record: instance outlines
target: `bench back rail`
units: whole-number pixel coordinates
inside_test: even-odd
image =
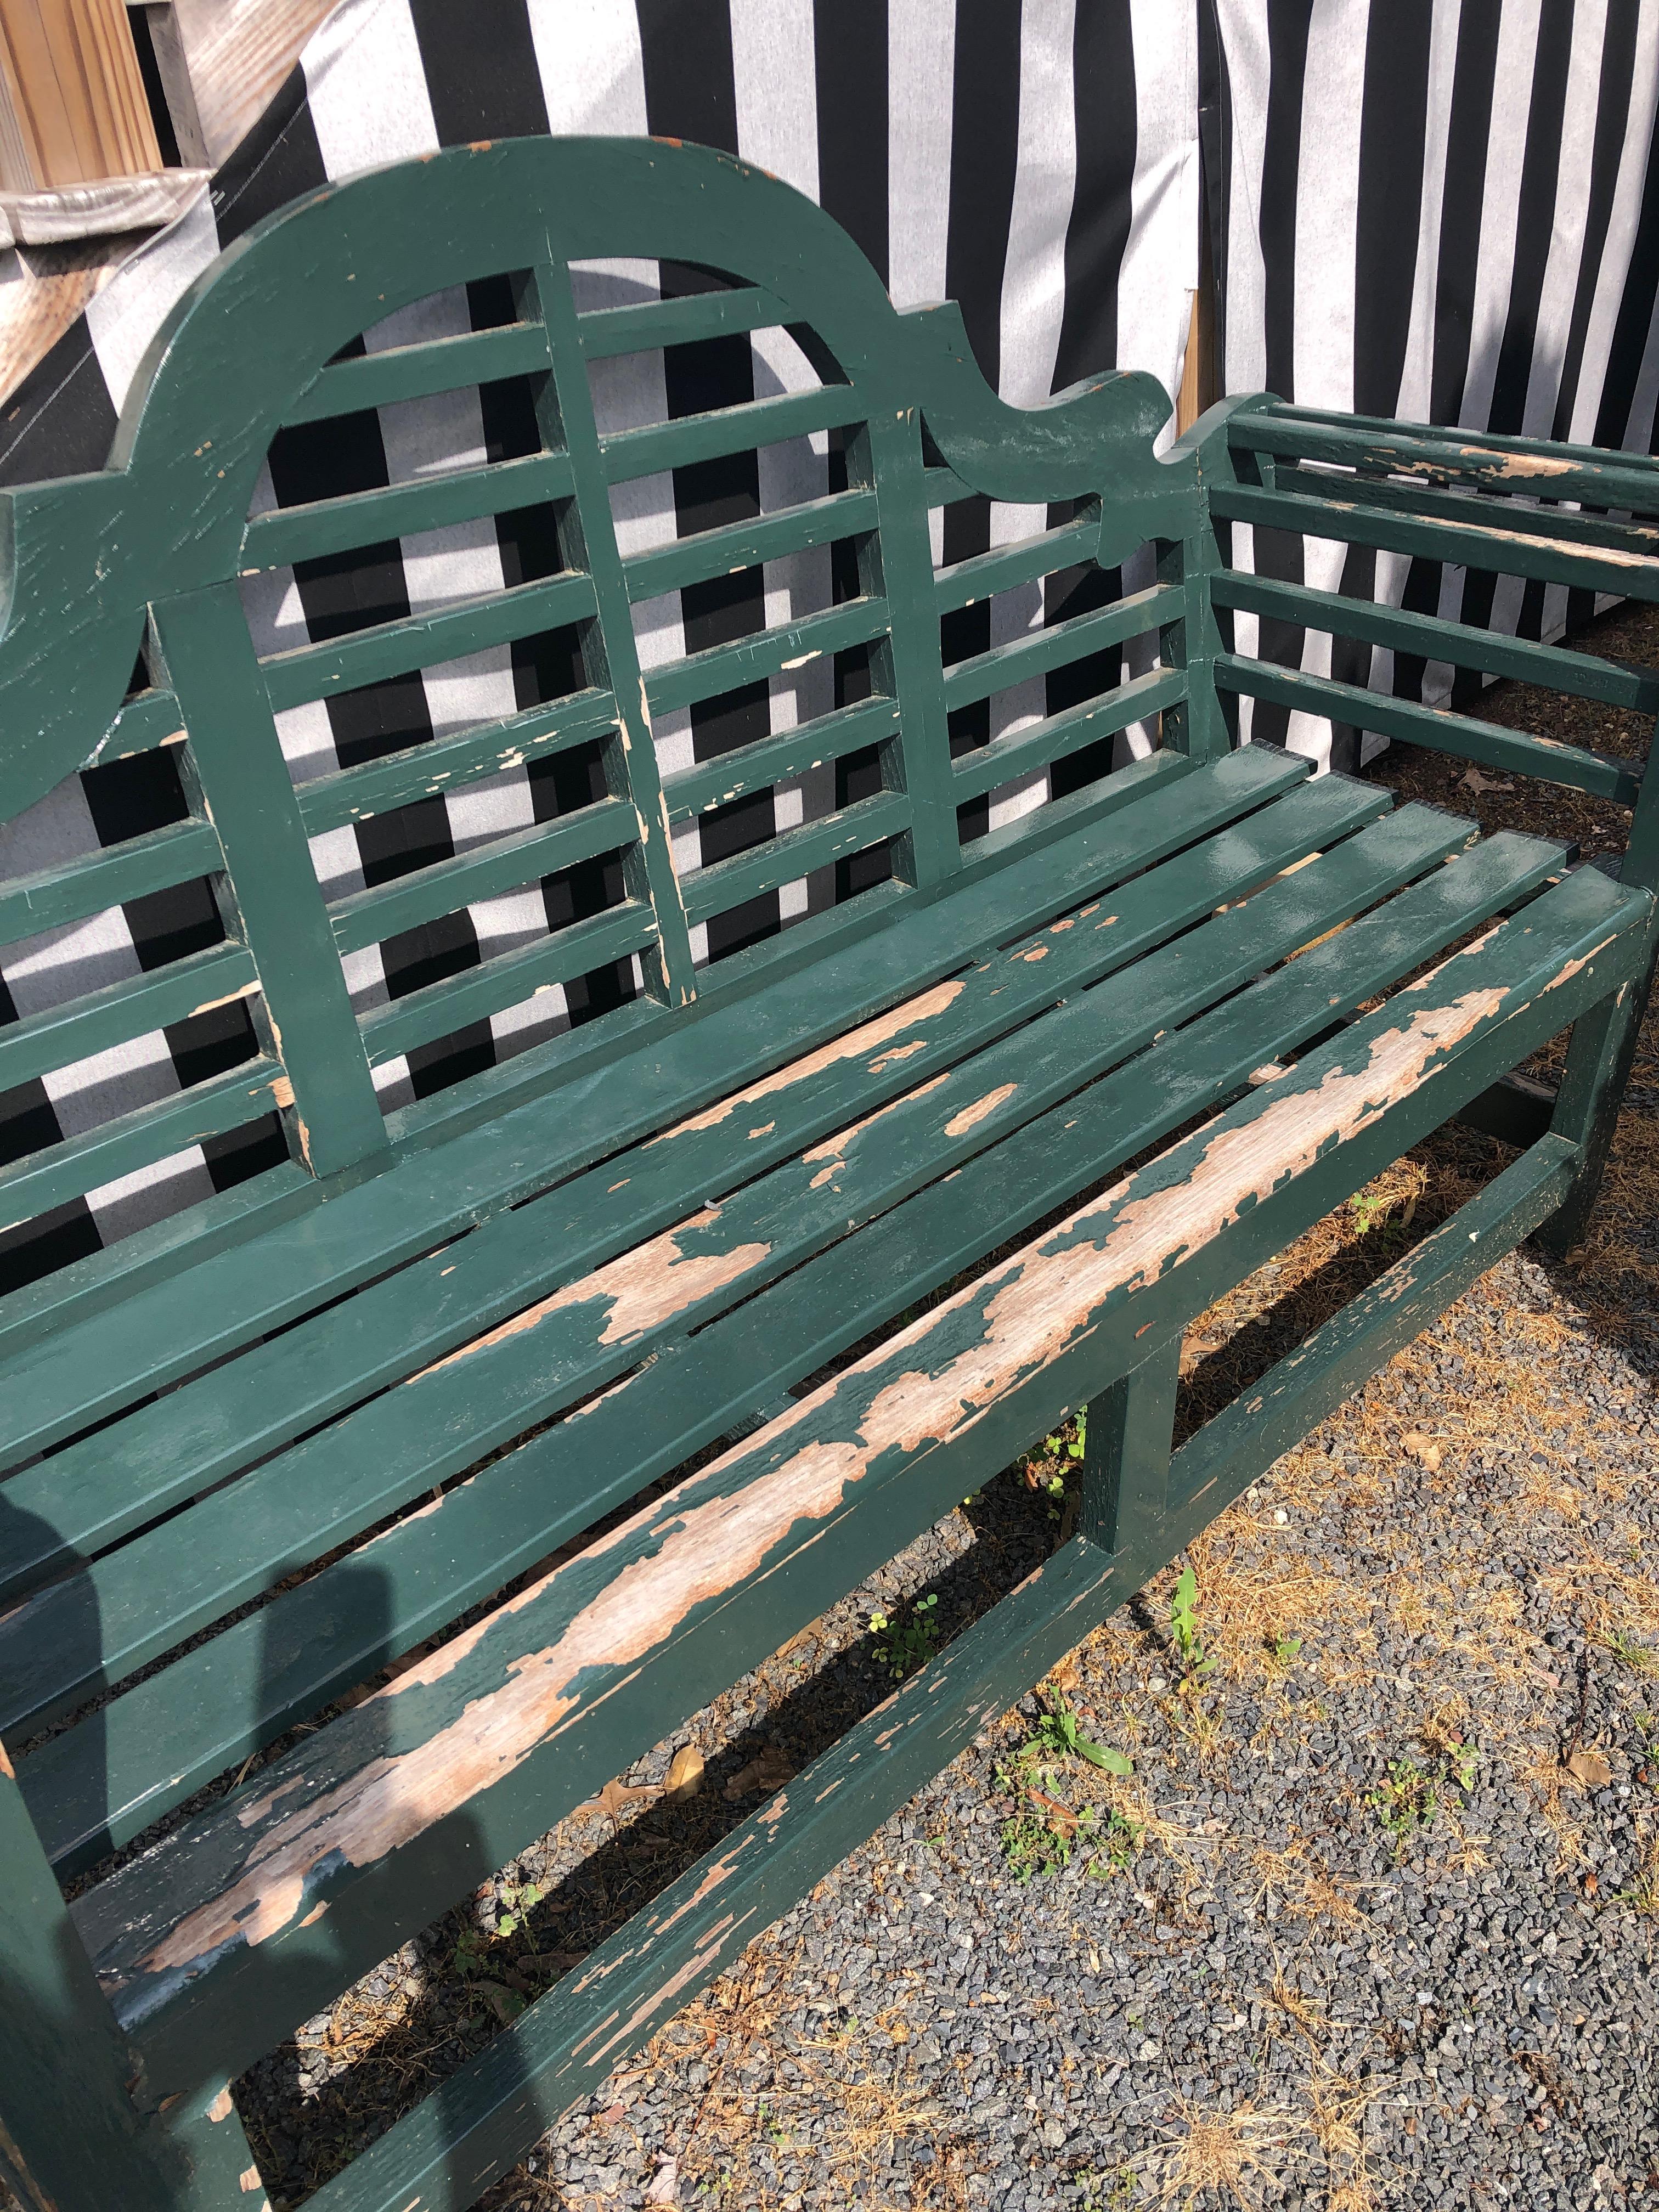
[[[1180,630],[1180,573],[1115,600],[1091,584],[1154,534],[1179,540],[1192,471],[1154,463],[1148,441],[1165,404],[1149,379],[1111,376],[1032,414],[1002,407],[978,379],[954,309],[899,317],[845,235],[789,191],[722,155],[639,142],[520,143],[458,152],[314,193],[225,254],[179,304],[138,380],[106,472],[9,496],[10,603],[0,667],[9,710],[0,817],[74,805],[63,784],[82,769],[144,793],[155,827],[112,848],[73,854],[0,892],[0,927],[35,995],[0,1046],[0,1089],[40,1081],[73,1105],[64,1135],[0,1167],[0,1221],[12,1239],[92,1192],[161,1174],[192,1145],[269,1175],[273,1199],[484,1112],[572,1059],[604,1051],[797,945],[777,942],[703,972],[769,893],[842,936],[955,879],[968,856],[982,867],[1098,803],[1115,732],[1181,706],[1180,660],[1119,689],[1124,643]],[[48,938],[163,894],[192,905],[174,960],[113,982]],[[662,368],[765,339],[786,388],[703,411],[630,421]],[[749,469],[756,496],[722,526],[642,544],[629,499],[649,479],[686,482],[718,462]],[[941,624],[1065,570],[1079,611],[944,665]],[[934,562],[932,532],[948,502],[988,491],[1031,518],[1024,537],[951,568]],[[100,1110],[98,1069],[161,1031],[192,1080],[112,1117]],[[402,423],[474,409],[483,458],[392,480]],[[611,297],[586,264],[617,256],[696,289],[580,312],[579,292]],[[984,802],[1059,764],[1066,801],[985,832]],[[394,538],[426,596],[412,605],[377,601],[374,546]],[[459,296],[503,319],[455,336],[422,336]],[[686,825],[720,814],[713,862],[688,870]],[[487,1060],[543,1041],[534,1061],[469,1081],[481,1030]],[[754,840],[755,800],[782,794],[773,834]],[[220,1210],[245,1225],[254,1195],[240,1189]]]

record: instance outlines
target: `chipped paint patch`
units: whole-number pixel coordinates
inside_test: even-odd
[[[952,1073],[947,1069],[912,1090],[881,1105],[854,1124],[820,1142],[800,1155],[804,1165],[832,1159],[837,1170],[845,1164],[843,1156],[866,1131],[887,1116],[903,1110],[951,1081]]]
[[[533,1328],[552,1314],[604,1299],[611,1303],[597,1341],[608,1346],[626,1343],[681,1314],[704,1297],[731,1285],[769,1255],[770,1245],[753,1242],[724,1251],[684,1252],[680,1238],[710,1228],[720,1218],[720,1207],[708,1206],[672,1230],[634,1248],[568,1285],[409,1377],[405,1388]]]
[[[695,1889],[660,1921],[652,1931],[654,1937],[660,1937],[681,1918],[698,1907],[718,1888],[736,1872],[736,1858],[738,1854],[736,1850],[721,1855],[705,1872]]]
[[[257,994],[260,988],[258,980],[255,977],[235,991],[203,1003],[192,1008],[189,1018],[192,1018]]]
[[[734,1940],[738,1932],[755,1917],[757,1908],[751,1907],[737,1919],[719,1922],[701,1949],[635,2009],[585,2063],[593,2069],[620,2045],[630,2048],[642,2026],[688,1988],[708,1978],[730,1935]],[[580,2042],[573,2048],[573,2053],[582,2049]]]
[[[922,1039],[906,1045],[890,1048],[869,1063],[869,1073],[878,1074],[884,1073],[890,1066],[902,1062],[927,1048],[927,1040]]]
[[[756,1104],[808,1082],[833,1066],[876,1052],[902,1033],[945,1012],[966,987],[961,980],[945,982],[860,1026],[650,1139],[653,1145],[716,1127],[742,1108]]]
[[[1010,1083],[998,1087],[965,1108],[945,1125],[945,1135],[953,1138],[962,1136],[982,1121],[1018,1091],[1018,1085]]]
[[[229,2087],[226,2086],[221,2089],[207,2109],[206,2116],[210,2123],[220,2123],[230,2115],[234,2108],[234,2101]]]
[[[692,1610],[753,1575],[797,1522],[825,1520],[840,1508],[848,1489],[867,1471],[867,1458],[852,1442],[812,1442],[764,1481],[687,1506],[683,1492],[707,1483],[697,1477],[587,1547],[580,1563],[585,1577],[649,1525],[653,1540],[644,1555],[631,1558],[547,1646],[512,1662],[503,1686],[471,1702],[453,1723],[403,1754],[379,1756],[308,1803],[298,1805],[254,1841],[246,1870],[228,1888],[185,1917],[142,1961],[142,1971],[161,1972],[187,1966],[240,1936],[255,1946],[294,1923],[313,1869],[331,1858],[359,1867],[378,1862],[507,1774],[586,1708],[582,1684],[597,1669],[609,1674],[663,1645]],[[441,1678],[492,1626],[535,1604],[569,1566],[558,1566],[364,1702],[359,1711]],[[762,1433],[773,1440],[810,1418],[809,1401],[800,1401]],[[240,1816],[246,1826],[300,1783],[290,1780]]]

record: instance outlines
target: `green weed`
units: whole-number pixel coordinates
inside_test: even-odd
[[[1086,1454],[1087,1407],[1081,1409],[1064,1429],[1047,1436],[1025,1458],[1023,1477],[1027,1488],[1045,1497],[1051,1521],[1060,1519],[1065,1503],[1067,1474],[1073,1463],[1083,1461]]]
[[[937,1655],[940,1631],[937,1616],[938,1597],[934,1593],[914,1601],[902,1619],[878,1612],[871,1615],[872,1652],[878,1664],[896,1681],[902,1681]]]
[[[1171,1595],[1170,1632],[1185,1685],[1197,1683],[1213,1670],[1214,1662],[1207,1656],[1198,1626],[1196,1607],[1196,1576],[1190,1561],[1183,1568]]]
[[[1386,1778],[1370,1793],[1369,1800],[1384,1828],[1394,1837],[1397,1856],[1415,1832],[1431,1826],[1439,1807],[1435,1778],[1407,1759],[1390,1760]]]
[[[524,1918],[542,1899],[544,1893],[538,1884],[531,1883],[515,1887],[504,1886],[500,1893],[501,1909],[498,1909],[495,1928],[498,1936],[510,1936],[518,1930]]]
[[[1640,1676],[1650,1677],[1659,1674],[1659,1658],[1650,1648],[1640,1643],[1627,1632],[1615,1628],[1604,1630],[1596,1640],[1613,1656]]]
[[[998,1787],[1018,1801],[1019,1809],[1003,1826],[1000,1840],[1005,1860],[1017,1882],[1063,1870],[1080,1847],[1091,1852],[1088,1870],[1103,1879],[1132,1864],[1140,1848],[1144,1830],[1115,1808],[1076,1807],[1054,1795],[1051,1789],[1071,1760],[1077,1759],[1123,1778],[1133,1773],[1133,1762],[1123,1753],[1083,1736],[1073,1711],[1063,1698],[1056,1698],[1012,1759],[997,1769]]]
[[[1123,1753],[1081,1735],[1075,1713],[1063,1699],[1059,1699],[1040,1717],[1035,1732],[1018,1756],[1045,1765],[1056,1765],[1067,1756],[1079,1756],[1102,1770],[1126,1778],[1133,1773],[1133,1762]]]
[[[1425,1768],[1403,1759],[1389,1762],[1388,1778],[1371,1792],[1369,1800],[1384,1826],[1395,1838],[1397,1857],[1414,1832],[1432,1826],[1445,1790],[1455,1789],[1467,1799],[1474,1792],[1482,1753],[1474,1740],[1461,1734],[1449,1716],[1441,1713],[1431,1716],[1423,1729],[1421,1741],[1432,1757]]]

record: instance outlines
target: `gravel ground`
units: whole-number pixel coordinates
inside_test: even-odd
[[[1529,1252],[1507,1260],[1191,1547],[1199,1653],[1172,1636],[1172,1567],[765,1936],[485,2200],[487,2212],[553,2212],[553,2207],[910,2208],[1276,2204],[1351,2212],[1386,2206],[1577,2208],[1659,2202],[1659,1021],[1650,1021],[1603,1201],[1583,1254],[1550,1267]],[[1063,1435],[980,1493],[471,1900],[375,1972],[236,2085],[273,2204],[292,2207],[889,1690],[895,1667],[946,1640],[1047,1554],[1066,1526],[1069,1460]],[[1197,1325],[1189,1338],[1181,1425],[1194,1427],[1511,1157],[1488,1139],[1452,1133],[1419,1149]],[[1482,819],[1578,836],[1589,853],[1618,848],[1617,810],[1480,787]],[[1396,750],[1381,771],[1407,792],[1475,810],[1461,765]],[[1630,615],[1602,627],[1599,649],[1659,659],[1659,618]],[[1054,1743],[1054,1716],[1070,1713],[1084,1739],[1125,1755],[1121,1776]],[[1635,723],[1601,713],[1569,733],[1617,751],[1636,744]],[[1481,702],[1492,719],[1536,721],[1535,697],[1511,688]],[[705,1762],[695,1794],[670,1800],[664,1784],[690,1755]]]

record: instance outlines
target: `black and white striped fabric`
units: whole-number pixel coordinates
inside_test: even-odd
[[[1224,389],[1268,390],[1302,405],[1651,451],[1659,385],[1659,9],[1631,0],[1214,0],[1206,52],[1219,128],[1206,149],[1219,243]],[[1267,573],[1547,641],[1589,615],[1589,595],[1391,555],[1256,532],[1237,526],[1235,557]],[[1442,702],[1455,688],[1444,665],[1394,669],[1394,654],[1240,614],[1240,648],[1340,678]],[[1342,767],[1353,763],[1355,739],[1315,716],[1244,701],[1245,727]]]
[[[188,215],[128,262],[8,404],[0,433],[0,482],[18,483],[100,466],[149,338],[186,284],[255,222],[321,181],[459,142],[542,132],[666,135],[727,147],[818,198],[860,242],[901,306],[956,297],[985,374],[1010,400],[1029,403],[1113,364],[1178,382],[1198,257],[1197,22],[1144,0],[346,0],[312,40],[278,100]],[[259,651],[316,640],[546,572],[545,522],[506,517],[249,581],[246,611]],[[280,507],[534,448],[527,397],[507,387],[454,394],[282,434],[272,448],[262,500]],[[570,688],[559,641],[536,641],[282,715],[278,729],[296,781],[396,750]],[[319,875],[331,897],[422,867],[586,802],[598,763],[575,754],[514,771],[314,841]],[[254,1049],[246,1010],[232,1004],[0,1098],[0,1158],[15,1158],[228,1066]],[[17,1018],[216,939],[220,926],[202,884],[0,951],[0,1021]],[[599,861],[349,956],[347,974],[359,1010],[402,995],[615,901],[614,872]],[[275,1127],[185,1153],[0,1239],[0,1287],[36,1275],[259,1170],[283,1153]],[[836,484],[840,456],[824,437],[619,488],[615,500],[624,552],[812,496]],[[699,411],[811,381],[805,360],[781,331],[595,365],[595,398],[604,428]],[[177,774],[166,750],[79,776],[0,833],[0,876],[23,873],[183,813]],[[825,549],[635,611],[645,665],[730,640],[848,593]],[[389,1113],[632,995],[638,973],[626,962],[376,1070]],[[664,767],[708,759],[860,694],[856,654],[658,721]],[[699,817],[678,834],[677,860],[690,872],[861,795],[858,759]],[[959,658],[1115,592],[1121,580],[1071,573],[950,617],[946,653]],[[712,918],[696,934],[696,956],[716,960],[865,885],[873,854]],[[365,334],[370,349],[511,319],[506,283],[433,296]],[[1045,513],[977,501],[936,515],[935,558],[953,560],[1044,526]],[[1067,702],[1050,678],[961,714],[957,746],[984,744]],[[581,271],[586,307],[706,283],[698,272],[618,264]],[[1000,826],[1062,790],[1062,770],[981,800],[964,834]]]

